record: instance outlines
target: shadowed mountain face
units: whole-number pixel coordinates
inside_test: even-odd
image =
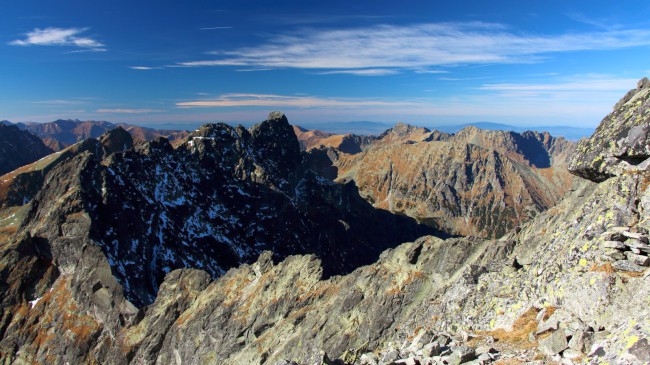
[[[40,139],[27,131],[20,130],[17,126],[4,124],[0,124],[0,176],[22,166],[29,164],[51,153],[51,149],[44,145]]]
[[[291,128],[283,114],[272,114],[267,121],[248,129],[220,124],[208,124],[193,132],[185,143],[174,149],[165,138],[134,146],[131,136],[121,128],[114,129],[96,140],[88,140],[52,156],[47,166],[13,176],[11,181],[33,178],[30,187],[7,185],[5,202],[12,201],[11,196],[32,197],[20,230],[49,242],[54,257],[71,265],[78,255],[74,236],[102,250],[113,273],[123,287],[127,298],[136,305],[151,304],[165,274],[177,268],[188,267],[202,268],[215,277],[222,275],[230,268],[256,259],[263,250],[271,250],[277,259],[300,253],[314,253],[323,259],[325,275],[346,273],[361,265],[373,262],[384,249],[426,233],[436,232],[429,227],[417,225],[414,220],[375,209],[360,197],[354,184],[337,184],[308,169],[310,156],[302,154]]]
[[[337,145],[328,146],[335,150],[328,153],[336,168],[339,181],[355,181],[363,197],[376,207],[411,217],[453,235],[472,235],[484,237],[500,237],[514,227],[529,220],[540,212],[552,207],[571,187],[572,177],[566,169],[567,159],[575,145],[561,138],[554,138],[547,133],[529,132],[489,131],[468,127],[453,135],[398,123],[394,128],[388,130],[351,153],[343,150]],[[331,140],[335,136],[330,136],[320,142]]]

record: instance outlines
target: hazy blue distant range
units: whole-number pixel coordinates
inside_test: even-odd
[[[470,123],[451,125],[427,125],[415,123],[415,125],[427,127],[427,128],[449,133],[455,133],[469,126],[474,126],[481,129],[490,130],[506,130],[518,132],[520,133],[529,130],[541,132],[545,131],[556,137],[563,137],[569,140],[576,141],[583,137],[588,137],[594,132],[595,128],[585,128],[566,126],[515,126],[506,124],[489,122],[475,122]],[[367,121],[354,121],[350,122],[332,122],[310,123],[300,123],[298,124],[307,129],[316,129],[336,134],[341,134],[350,133],[364,135],[377,135],[392,127],[394,123],[375,122]]]

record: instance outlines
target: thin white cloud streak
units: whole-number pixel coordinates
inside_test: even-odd
[[[104,45],[96,40],[86,36],[80,36],[80,34],[88,30],[88,28],[63,28],[49,27],[44,29],[36,28],[32,31],[27,33],[25,39],[20,39],[9,42],[10,45],[25,46],[73,46],[90,50],[97,51],[104,50]]]
[[[124,109],[118,108],[116,109],[97,109],[96,111],[97,113],[118,114],[140,114],[155,113],[164,112],[164,110],[152,109]]]
[[[318,74],[322,75],[341,74],[348,74],[362,76],[376,76],[391,75],[400,73],[399,71],[392,69],[352,69],[350,70],[342,70],[319,72]]]
[[[182,67],[233,66],[335,70],[376,69],[405,69],[419,70],[433,67],[478,64],[527,63],[541,61],[545,55],[562,52],[617,49],[629,47],[650,45],[650,29],[615,30],[583,33],[571,33],[560,35],[538,35],[522,34],[509,31],[501,24],[473,23],[453,23],[422,24],[403,26],[381,25],[359,28],[332,30],[304,30],[300,32],[272,36],[267,43],[252,47],[213,52],[215,59],[184,62],[176,64]]]
[[[254,68],[250,69],[238,69],[234,71],[241,72],[253,72],[262,71],[266,71],[273,70],[270,68]]]
[[[419,69],[421,70],[416,70],[413,72],[420,74],[446,74],[450,72],[446,70],[433,70]]]
[[[163,67],[159,67],[141,66],[129,66],[130,69],[137,70],[153,70],[160,69]]]
[[[382,107],[395,107],[414,106],[418,104],[413,102],[360,99],[325,98],[309,96],[288,96],[268,94],[225,94],[217,98],[209,100],[186,101],[176,103],[177,106],[182,108],[203,107],[268,107],[291,108],[327,108]]]
[[[64,52],[64,54],[72,54],[81,53],[100,52],[105,52],[108,50],[104,48],[90,48],[92,49],[88,49],[76,50],[72,51]]]

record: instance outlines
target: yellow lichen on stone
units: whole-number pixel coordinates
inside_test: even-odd
[[[627,339],[625,348],[628,349],[632,347],[639,339],[638,336],[633,335],[627,338]]]
[[[586,267],[587,265],[587,260],[585,258],[581,258],[579,261],[579,265],[583,267]]]

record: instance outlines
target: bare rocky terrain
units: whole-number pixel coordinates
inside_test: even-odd
[[[442,238],[416,232],[423,227],[363,204],[353,185],[332,182],[332,160],[339,152],[329,149],[299,152],[298,142],[284,116],[273,113],[266,122],[249,129],[207,124],[174,151],[164,139],[138,146],[128,146],[129,135],[121,130],[78,144],[24,171],[40,171],[42,180],[26,205],[6,204],[0,213],[0,357],[4,363],[199,364],[497,364],[546,363],[641,364],[650,362],[650,244],[650,179],[646,129],[650,128],[650,82],[645,78],[621,100],[589,139],[583,139],[573,153],[543,134],[508,136],[467,130],[457,134],[472,142],[463,149],[453,146],[428,147],[437,160],[442,151],[456,154],[449,159],[474,158],[500,168],[545,168],[564,158],[574,175],[562,199],[496,239],[472,237]],[[523,160],[480,145],[494,140],[517,143],[520,138],[539,143],[547,158]],[[373,242],[412,223],[413,237],[400,244],[385,244],[375,262],[344,264],[358,255],[378,247]],[[168,266],[155,289],[135,272],[153,261],[157,269],[174,262],[184,269]],[[236,238],[240,222],[248,233],[262,224],[261,238],[248,241]],[[222,264],[224,247],[240,247],[229,257],[243,260],[228,268]],[[250,216],[241,216],[241,206],[231,208],[229,199],[251,205]],[[329,209],[324,216],[312,211],[314,199]],[[332,267],[351,269],[348,274],[328,275]],[[425,143],[437,146],[439,141],[400,144],[402,150]],[[356,236],[345,233],[355,229],[355,213],[361,229]],[[344,255],[330,256],[327,247],[334,247]],[[183,178],[192,183],[179,190]],[[461,165],[471,171],[474,161]],[[423,160],[415,160],[409,166],[420,166]],[[394,148],[392,143],[377,150]]]
[[[562,138],[554,138],[547,133],[527,132],[491,131],[468,127],[453,135],[399,123],[375,138],[349,135],[328,135],[306,132],[297,134],[307,149],[319,148],[325,151],[336,168],[336,178],[341,182],[354,181],[363,197],[375,207],[411,217],[450,235],[476,236],[488,238],[497,238],[557,203],[571,187],[573,176],[567,170],[567,160],[576,145]]]

